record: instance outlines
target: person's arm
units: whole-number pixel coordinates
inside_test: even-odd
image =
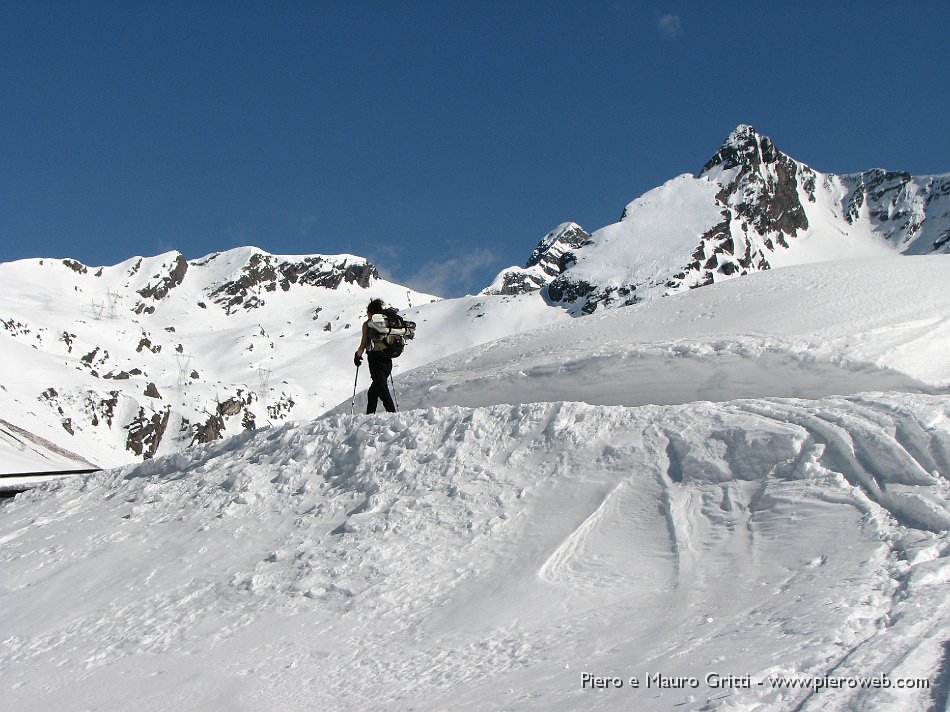
[[[362,332],[360,344],[354,356],[354,362],[361,360],[363,354],[368,346],[369,336],[369,330],[368,323],[364,322],[362,326]]]

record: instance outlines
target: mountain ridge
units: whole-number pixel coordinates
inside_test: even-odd
[[[353,255],[280,256],[250,246],[187,260],[176,250],[153,257],[133,257],[113,266],[89,267],[73,259],[36,259],[0,264],[0,333],[4,338],[0,358],[10,372],[32,375],[6,384],[0,392],[0,401],[9,420],[22,430],[57,446],[47,451],[50,465],[64,462],[55,450],[72,451],[103,466],[126,463],[129,457],[143,458],[286,419],[308,395],[284,379],[272,385],[267,382],[275,363],[289,356],[277,340],[297,339],[296,356],[327,346],[350,333],[357,334],[369,290],[402,307],[436,298],[381,280],[373,264]],[[0,440],[15,452],[25,452],[22,440],[7,432]]]
[[[605,306],[623,306],[775,267],[829,259],[882,254],[888,249],[905,254],[950,253],[950,174],[915,177],[907,173],[874,169],[856,174],[822,174],[781,152],[770,138],[743,124],[735,129],[696,175],[684,174],[637,198],[624,208],[619,222],[589,233],[574,223],[564,223],[541,240],[524,267],[502,270],[484,294],[509,294],[536,289],[574,313],[587,314]],[[674,247],[664,260],[634,264],[642,245],[664,240]],[[621,276],[613,265],[625,260],[636,268]],[[538,270],[537,264],[557,265],[557,269]],[[558,236],[569,224],[572,235]]]

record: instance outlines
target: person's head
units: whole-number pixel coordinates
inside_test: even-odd
[[[377,298],[370,301],[367,307],[367,316],[372,316],[375,314],[379,314],[384,312],[385,305],[382,299]]]

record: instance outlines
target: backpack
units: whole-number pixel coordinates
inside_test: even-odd
[[[379,352],[390,358],[396,358],[403,352],[406,342],[414,338],[416,326],[415,322],[405,320],[394,308],[387,308],[381,313],[374,314],[368,321],[369,334],[370,340],[369,351]]]

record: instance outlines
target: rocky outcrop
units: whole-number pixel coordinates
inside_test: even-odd
[[[147,413],[144,408],[140,408],[137,415],[127,427],[128,435],[126,442],[126,449],[143,459],[150,459],[155,455],[165,434],[171,412],[170,406],[158,412]]]
[[[872,222],[881,236],[901,251],[916,254],[950,251],[948,240],[950,233],[950,175],[916,178],[908,173],[874,169],[863,173],[843,176],[840,181],[850,190],[845,199],[845,218],[850,225],[864,219]],[[927,236],[928,222],[937,226]]]
[[[196,425],[191,445],[211,442],[223,438],[222,434],[225,428],[225,423],[223,417],[217,413],[209,416],[204,423]]]
[[[485,294],[500,294],[507,295],[522,294],[542,289],[548,286],[576,262],[576,251],[591,244],[591,235],[575,223],[563,223],[543,237],[534,250],[523,268],[514,267],[503,271],[489,287],[481,292]],[[556,292],[566,294],[579,294],[582,290],[578,287],[566,284],[561,287],[555,287]]]
[[[561,274],[577,261],[575,251],[591,244],[591,235],[576,223],[564,223],[544,237],[532,253],[526,264],[527,268],[538,266],[542,272],[553,279]]]
[[[158,301],[164,299],[175,288],[182,284],[189,267],[187,260],[179,254],[167,275],[155,275],[156,282],[150,283],[145,287],[139,290],[138,293],[142,298]]]
[[[12,336],[16,336],[27,335],[31,333],[31,329],[24,324],[14,319],[4,319],[0,318],[0,326]]]
[[[136,353],[141,353],[145,348],[151,352],[156,354],[160,352],[162,347],[160,344],[153,344],[152,340],[147,335],[143,334],[136,348]]]
[[[88,268],[84,265],[77,261],[72,259],[65,259],[61,262],[67,267],[79,274],[88,274]]]
[[[211,299],[225,309],[228,314],[240,308],[249,310],[263,306],[266,292],[287,291],[296,284],[336,290],[342,283],[354,284],[365,289],[369,287],[379,276],[375,267],[367,261],[344,257],[336,258],[313,256],[294,262],[283,261],[274,256],[263,253],[254,253],[237,277],[215,287],[210,294]]]

